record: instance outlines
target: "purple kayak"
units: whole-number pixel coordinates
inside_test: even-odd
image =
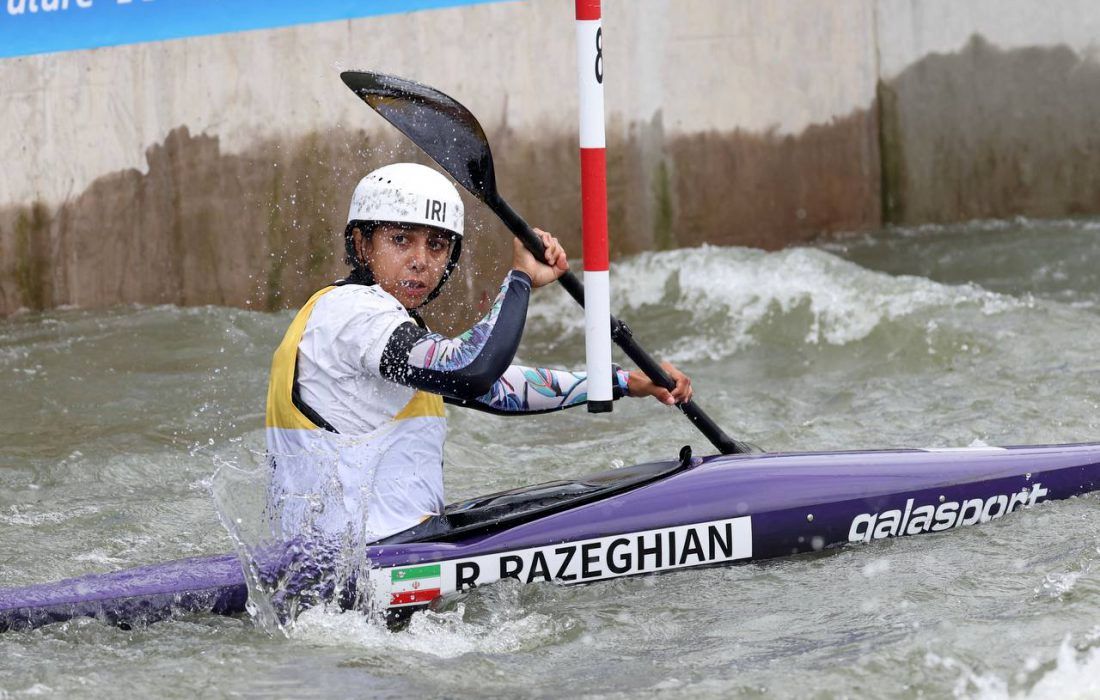
[[[1100,489],[1100,443],[1066,445],[917,450],[745,454],[694,458],[685,448],[679,460],[636,465],[573,481],[557,481],[476,498],[448,506],[444,514],[370,546],[370,600],[397,620],[444,597],[505,578],[578,584],[618,577],[779,557],[886,538],[938,532],[994,520],[1046,501],[1066,498]],[[242,613],[248,596],[239,558],[233,554],[184,560],[0,591],[0,630],[27,629],[80,616],[93,616],[118,625],[140,624],[184,612]]]

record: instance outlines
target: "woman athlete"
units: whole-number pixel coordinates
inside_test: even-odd
[[[420,164],[398,163],[375,170],[362,179],[354,191],[345,232],[346,260],[353,270],[345,279],[314,294],[294,318],[274,356],[267,400],[266,439],[273,472],[268,505],[285,535],[341,536],[363,544],[406,529],[444,509],[442,459],[447,427],[443,403],[503,414],[539,413],[582,405],[587,396],[586,373],[511,365],[523,332],[530,291],[555,281],[568,267],[565,251],[555,237],[537,230],[546,247],[545,260],[536,260],[517,240],[512,264],[488,313],[466,332],[450,339],[427,329],[418,311],[437,296],[459,260],[463,238],[463,204],[455,187],[442,174]],[[669,364],[665,366],[676,387],[669,392],[638,371],[614,370],[615,396],[653,396],[667,404],[687,401],[693,395],[689,379]]]

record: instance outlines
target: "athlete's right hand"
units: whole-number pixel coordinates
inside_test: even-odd
[[[569,265],[566,254],[558,239],[546,232],[536,228],[534,231],[542,241],[546,249],[545,261],[539,261],[525,248],[518,238],[514,240],[513,268],[525,272],[531,279],[533,288],[541,287],[556,280],[569,269]]]

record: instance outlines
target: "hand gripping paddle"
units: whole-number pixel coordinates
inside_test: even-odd
[[[484,130],[470,111],[452,98],[433,88],[411,81],[379,73],[346,71],[340,75],[345,84],[379,114],[404,134],[472,194],[488,206],[538,260],[544,260],[545,249],[542,242],[532,229],[497,192],[492,155]],[[653,382],[670,390],[675,386],[659,365],[635,340],[626,325],[611,315],[612,339]],[[749,445],[728,437],[693,400],[677,406],[722,454],[745,453],[754,451]],[[583,308],[584,288],[580,280],[569,271],[557,280]]]

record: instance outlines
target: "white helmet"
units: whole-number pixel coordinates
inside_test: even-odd
[[[356,268],[348,281],[365,284],[374,284],[374,278],[368,266],[358,259],[353,240],[353,232],[356,227],[362,227],[365,234],[370,232],[374,223],[387,222],[434,227],[449,232],[455,236],[447,266],[437,287],[426,297],[421,306],[428,303],[438,295],[457,264],[462,247],[464,212],[463,203],[455,186],[443,175],[429,167],[413,163],[396,163],[374,170],[360,180],[353,194],[345,231],[346,261]]]
[[[352,197],[347,221],[390,222],[429,226],[443,229],[461,237],[463,233],[463,203],[455,186],[443,175],[429,167],[413,163],[396,163],[374,170],[359,182]]]

